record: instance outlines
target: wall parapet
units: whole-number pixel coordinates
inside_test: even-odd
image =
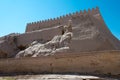
[[[76,11],[75,13],[70,13],[56,18],[52,18],[45,20],[38,21],[29,23],[27,23],[26,32],[28,32],[41,29],[42,28],[50,27],[55,25],[58,24],[66,22],[66,20],[72,19],[71,18],[76,16],[80,16],[84,14],[87,14],[94,15],[99,13],[99,8],[97,7],[95,8],[90,9],[86,10],[81,11],[83,10],[78,11],[80,12]]]

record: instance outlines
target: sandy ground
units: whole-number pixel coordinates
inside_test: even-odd
[[[69,75],[55,74],[46,74],[42,75],[25,75],[13,76],[9,77],[11,76],[0,77],[0,80],[119,80],[119,79],[105,78],[103,78],[95,76],[90,76],[86,75],[88,76],[82,75]]]

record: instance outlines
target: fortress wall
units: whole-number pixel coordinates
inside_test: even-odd
[[[94,15],[96,18],[100,19],[99,15],[100,16],[99,14],[101,13],[99,12],[99,8],[97,7],[92,9],[92,10],[88,9],[88,11],[85,10],[84,11],[80,11],[80,12],[72,13],[72,14],[69,14],[64,16],[61,16],[56,18],[53,18],[53,19],[43,20],[44,21],[32,22],[32,23],[28,23],[26,28],[26,32],[30,32],[30,31],[38,30],[44,28],[52,27],[61,24],[63,25],[68,22],[68,20],[72,19],[72,17],[81,16],[82,14],[85,15],[86,14]],[[98,14],[99,13],[99,14]]]
[[[4,74],[21,73],[82,73],[87,74],[85,73],[92,74],[98,74],[115,75],[120,76],[120,51],[106,51],[102,52],[93,52],[75,53],[63,53],[50,56],[41,57],[33,58],[28,58],[10,59],[1,59],[0,62],[0,74]],[[112,62],[112,66],[111,64]]]
[[[17,37],[17,46],[27,46],[33,42],[34,40],[38,40],[42,42],[40,43],[51,40],[54,36],[59,35],[63,34],[62,33],[61,27],[54,27],[52,28],[43,29],[36,31],[28,32],[20,35],[18,36]]]

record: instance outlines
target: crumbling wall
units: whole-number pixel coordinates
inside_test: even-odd
[[[120,69],[119,71],[120,65],[120,51],[104,51],[100,52],[93,52],[75,53],[65,53],[49,56],[33,58],[27,58],[9,59],[1,59],[0,62],[0,74],[5,74],[20,73],[24,74],[25,73],[83,73],[94,74],[98,74],[115,75],[120,76]]]
[[[27,24],[26,28],[26,32],[28,32],[43,29],[41,28],[46,28],[58,25],[62,24],[63,25],[71,19],[73,21],[72,19],[75,17],[76,17],[87,14],[91,15],[95,17],[96,17],[96,18],[101,20],[101,16],[99,10],[99,9],[97,6],[96,8],[92,8],[92,10],[88,9],[88,11],[84,10],[84,11],[77,12],[75,13],[69,14],[62,16],[52,19],[51,19],[40,21],[29,23]]]
[[[17,34],[15,35],[11,35],[5,36],[1,39],[3,40],[0,40],[0,58],[6,58],[15,56],[16,54],[19,50],[17,49],[16,42],[16,38]]]
[[[17,37],[17,44],[18,48],[20,46],[26,46],[30,45],[33,41],[38,41],[42,43],[44,43],[50,40],[55,36],[57,35],[61,35],[62,33],[62,26],[57,26],[59,27],[46,28],[41,30],[29,32],[22,34],[18,36]]]

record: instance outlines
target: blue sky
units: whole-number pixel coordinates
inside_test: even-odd
[[[97,6],[99,7],[102,15],[108,27],[115,36],[120,39],[120,0],[0,0],[0,36],[2,36],[6,35],[10,33],[24,33],[25,31],[26,25],[27,23],[36,21],[43,20],[50,18],[59,17],[57,16],[65,15],[65,14],[74,12],[90,8],[90,9]]]

